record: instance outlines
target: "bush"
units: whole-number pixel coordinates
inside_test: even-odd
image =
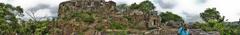
[[[127,29],[127,26],[114,21],[111,21],[110,28],[113,29],[118,29],[123,30]]]
[[[222,34],[220,35],[239,35],[239,31],[240,31],[238,27],[229,25],[224,25],[224,23],[216,21],[217,20],[208,20],[208,22],[207,23],[195,24],[192,26],[195,27],[200,28],[205,31],[218,31]]]
[[[83,20],[84,22],[93,23],[95,20],[93,16],[93,14],[84,12],[80,13],[76,13],[71,17],[76,17],[79,22],[79,19]]]

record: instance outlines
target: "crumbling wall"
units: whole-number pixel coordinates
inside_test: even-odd
[[[59,28],[61,33],[64,33],[64,35],[74,34],[81,33],[89,33],[84,35],[92,35],[94,33],[101,34],[97,32],[103,31],[103,32],[108,30],[110,29],[111,31],[111,24],[116,22],[121,24],[122,25],[127,28],[126,31],[129,32],[133,32],[130,30],[140,30],[138,31],[133,33],[144,33],[139,31],[144,30],[148,30],[150,28],[155,28],[159,27],[160,23],[161,20],[159,16],[149,14],[139,10],[129,10],[129,12],[125,13],[117,13],[118,11],[116,9],[116,3],[112,1],[104,2],[106,1],[100,0],[72,0],[70,1],[62,2],[59,6],[59,14],[58,23],[56,23],[56,27]],[[77,21],[83,19],[77,19],[80,17],[76,17],[75,13],[86,13],[90,15],[80,15],[81,16],[91,16],[93,17],[94,21],[90,23],[82,21]],[[117,28],[116,30],[118,30]],[[120,31],[122,31],[121,29]],[[123,31],[125,31],[124,29]]]

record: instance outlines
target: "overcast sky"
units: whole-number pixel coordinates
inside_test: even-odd
[[[209,8],[216,7],[217,9],[221,14],[221,15],[226,16],[226,19],[230,19],[227,21],[238,21],[240,17],[240,8],[239,6],[240,0],[149,0],[152,1],[157,8],[155,9],[160,12],[170,11],[183,17],[184,19],[185,20],[189,22],[198,21],[200,20],[199,13],[203,12],[206,8]],[[66,1],[69,1],[67,0],[0,0],[0,2],[5,3],[12,4],[14,6],[21,6],[24,10],[25,11],[25,15],[26,15],[26,13],[32,13],[30,12],[34,13],[33,15],[39,18],[46,17],[57,17],[57,11],[59,3]],[[145,0],[111,0],[117,2],[118,4],[123,3],[130,4],[135,3],[139,3]],[[29,16],[25,16],[22,18],[25,19],[31,18]],[[107,0],[105,1],[110,1],[108,0]]]

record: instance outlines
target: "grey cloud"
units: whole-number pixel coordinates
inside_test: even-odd
[[[51,7],[50,9],[50,13],[54,15],[51,17],[58,17],[58,6],[54,6],[56,7]]]
[[[200,4],[206,3],[208,0],[197,0],[196,2]]]
[[[35,12],[39,10],[49,8],[50,6],[51,5],[43,4],[39,4],[35,6],[28,9],[27,11]]]
[[[161,8],[166,9],[171,9],[175,7],[177,5],[174,3],[164,3],[163,0],[154,0],[154,2],[159,4],[161,7]]]
[[[58,6],[49,7],[51,6],[47,4],[39,4],[35,6],[30,8],[26,11],[28,11],[28,13],[32,13],[36,14],[36,12],[42,9],[50,9],[50,14],[52,15],[44,17],[40,17],[36,16],[35,18],[41,19],[46,18],[56,18],[58,14],[57,9],[58,11]],[[29,14],[32,15],[34,14]]]
[[[202,20],[199,14],[193,14],[185,12],[183,12],[181,13],[185,16],[184,20],[185,18],[185,21],[189,22],[193,22],[202,21]]]

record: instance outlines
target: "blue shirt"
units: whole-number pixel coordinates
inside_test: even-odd
[[[183,29],[185,29],[185,28],[181,26],[178,31],[179,35],[190,35],[190,33]]]

